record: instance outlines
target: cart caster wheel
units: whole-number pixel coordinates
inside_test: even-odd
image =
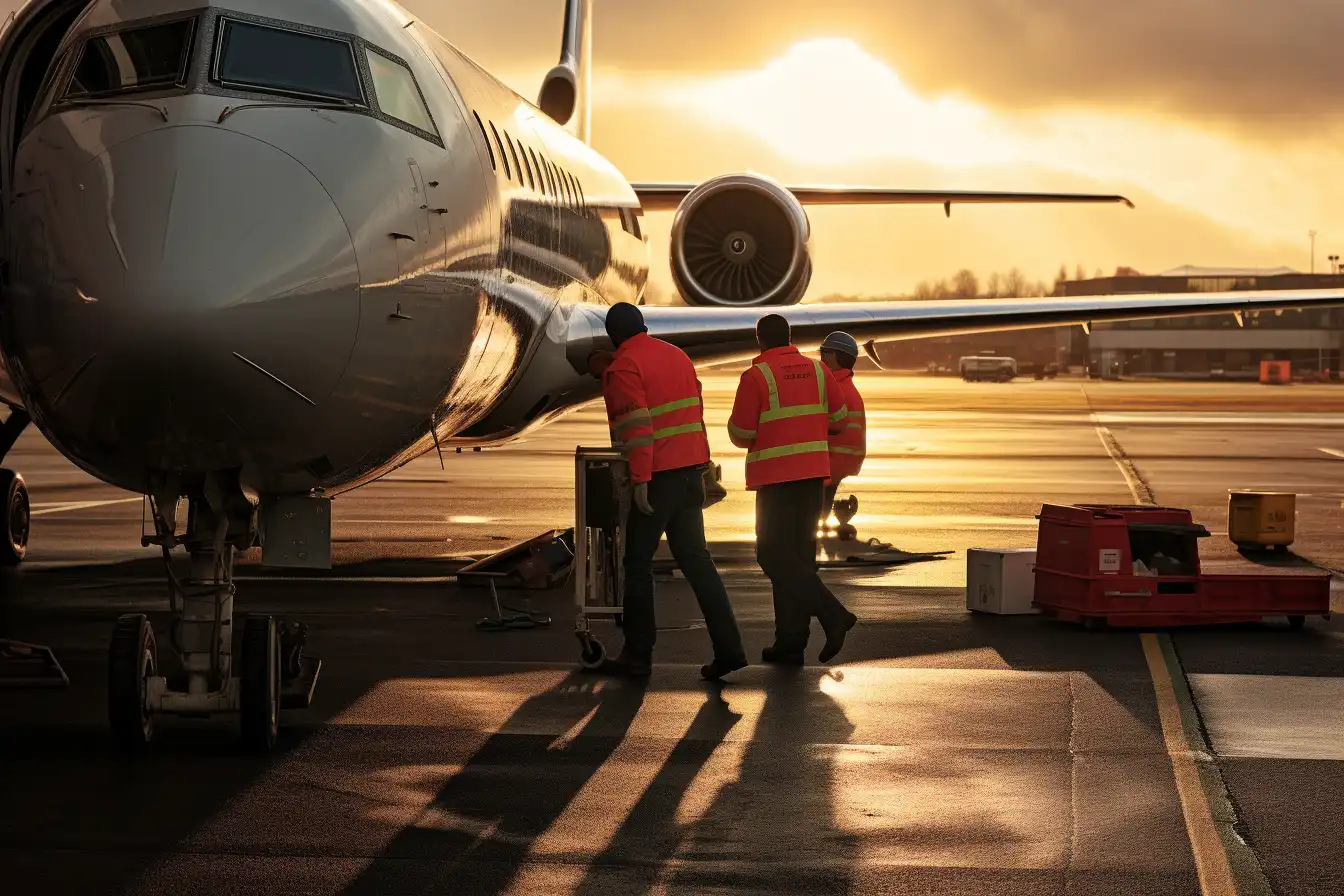
[[[154,717],[145,705],[148,680],[158,675],[156,645],[151,625],[144,614],[126,614],[119,618],[114,629],[108,656],[108,704],[109,720],[113,735],[121,747],[129,752],[138,752],[149,746],[154,734]]]
[[[1304,628],[1306,619],[1305,615],[1291,615],[1287,617],[1288,624],[1291,631],[1300,631]]]
[[[602,643],[595,638],[590,637],[584,640],[580,657],[580,661],[583,668],[593,670],[601,666],[606,657],[606,652]]]
[[[1272,550],[1276,553],[1288,553],[1288,545],[1274,545]]]
[[[1085,631],[1093,632],[1100,631],[1106,628],[1106,621],[1104,617],[1087,616],[1082,618],[1082,626]]]
[[[278,737],[281,682],[281,656],[280,637],[274,618],[269,616],[256,616],[245,619],[241,653],[240,725],[244,748],[256,752],[268,752],[273,748]]]

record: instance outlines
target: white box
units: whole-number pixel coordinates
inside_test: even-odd
[[[1033,569],[1036,557],[1035,548],[1009,549],[974,549],[967,550],[967,577],[966,600],[968,610],[1003,615],[1039,613],[1039,609],[1032,606],[1035,582]]]

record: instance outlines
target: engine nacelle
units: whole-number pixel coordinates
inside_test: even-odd
[[[799,303],[811,279],[810,225],[803,207],[787,188],[768,178],[754,173],[718,176],[701,184],[684,197],[675,214],[671,235],[671,272],[679,293],[689,305],[740,307],[788,305]]]

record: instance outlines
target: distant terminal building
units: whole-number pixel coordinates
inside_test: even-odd
[[[1104,377],[1133,376],[1196,378],[1257,379],[1261,360],[1290,360],[1294,376],[1316,376],[1328,371],[1331,379],[1339,379],[1344,335],[1344,309],[1339,308],[1247,314],[1244,329],[1230,313],[1093,325],[1090,335],[1077,326],[1010,331],[884,343],[877,348],[884,366],[907,369],[938,367],[955,373],[960,356],[979,354],[1007,355],[1018,359],[1026,373],[1048,363]],[[1128,274],[1060,283],[1059,290],[1064,296],[1344,288],[1344,274],[1307,274],[1289,269],[1206,268],[1186,266],[1155,275]]]
[[[1230,313],[1093,325],[1090,335],[1075,327],[1070,334],[1068,362],[1071,366],[1085,365],[1094,376],[1164,376],[1190,378],[1256,379],[1261,360],[1290,360],[1295,375],[1327,375],[1337,380],[1344,340],[1344,307],[1301,311],[1258,312],[1246,315],[1244,328]],[[1344,274],[1306,274],[1287,268],[1268,269],[1204,268],[1185,266],[1157,275],[1118,276],[1063,282],[1064,296],[1115,294],[1213,292],[1244,290],[1300,290],[1344,287]]]

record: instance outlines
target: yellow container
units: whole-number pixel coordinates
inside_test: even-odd
[[[1229,494],[1228,525],[1228,538],[1240,548],[1273,548],[1283,550],[1294,541],[1295,511],[1295,493],[1233,490]]]

